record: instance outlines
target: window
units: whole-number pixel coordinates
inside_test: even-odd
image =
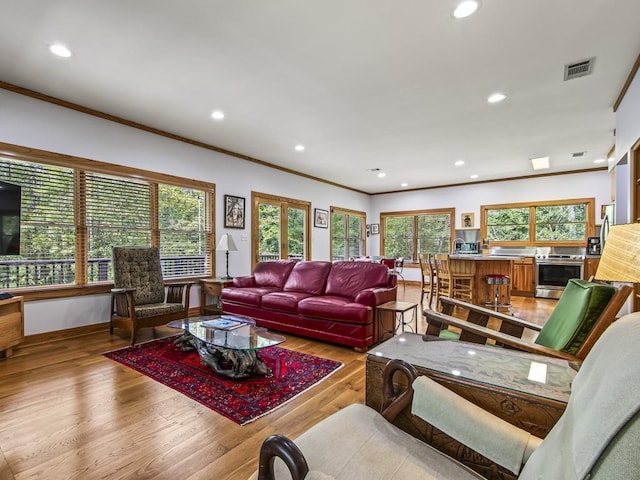
[[[213,269],[211,256],[213,185],[201,182],[77,158],[63,160],[47,152],[43,152],[37,162],[31,161],[37,155],[30,150],[28,160],[0,157],[0,180],[22,185],[21,251],[19,256],[0,256],[0,288],[24,288],[44,286],[81,286],[112,280],[111,249],[112,245],[152,245],[159,246],[164,276],[170,278],[210,275]]]
[[[496,245],[513,245],[551,242],[555,244],[578,245],[584,245],[588,236],[592,235],[595,230],[594,221],[594,199],[571,199],[573,200],[551,201],[521,204],[490,205],[481,207],[481,236]]]
[[[252,248],[255,253],[253,260],[253,267],[259,261],[283,259],[308,260],[310,256],[310,217],[311,206],[309,202],[253,192],[252,197],[252,214],[253,218],[252,227]]]
[[[331,246],[330,257],[333,261],[348,260],[348,259],[365,255],[365,232],[366,214],[362,212],[338,208],[339,207],[331,207]]]
[[[449,253],[453,233],[453,220],[456,209],[436,209],[416,212],[394,212],[381,214],[381,251],[384,257],[401,257],[416,262],[420,253]]]
[[[131,180],[90,172],[84,175],[86,188],[86,219],[88,256],[89,258],[87,283],[113,280],[113,273],[111,263],[111,249],[113,245],[128,246],[140,246],[151,245],[150,186],[145,182]]]
[[[0,257],[0,289],[45,286],[60,284],[66,285],[74,283],[76,276],[74,202],[74,171],[69,168],[38,164],[0,157],[0,180],[22,186],[22,193],[20,255]]]

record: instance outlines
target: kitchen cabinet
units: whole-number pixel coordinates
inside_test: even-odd
[[[586,258],[585,261],[583,273],[583,279],[588,280],[595,276],[598,266],[600,258]]]
[[[526,257],[524,258],[515,260],[512,262],[511,283],[511,294],[521,296],[534,296],[535,290],[535,268],[534,259],[530,257]]]

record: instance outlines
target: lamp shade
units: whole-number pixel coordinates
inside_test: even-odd
[[[595,279],[603,281],[635,283],[640,283],[640,223],[635,223],[631,224],[622,224],[612,226],[609,231],[595,276]]]
[[[233,239],[232,235],[228,234],[224,234],[221,238],[216,248],[217,251],[237,251],[237,248]]]

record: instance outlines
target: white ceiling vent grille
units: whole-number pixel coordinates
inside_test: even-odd
[[[565,65],[564,70],[564,79],[565,81],[577,78],[591,74],[593,70],[593,66],[595,61],[595,57],[582,61],[570,64]]]

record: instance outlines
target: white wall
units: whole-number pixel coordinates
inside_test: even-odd
[[[367,212],[367,223],[379,223],[379,212],[454,207],[458,213],[475,211],[478,224],[480,205],[498,203],[566,198],[595,197],[598,205],[609,202],[610,190],[608,172],[571,175],[373,196],[369,196],[308,179],[121,125],[0,89],[0,141],[45,150],[211,182],[217,185],[216,233],[218,237],[224,233],[232,233],[240,251],[230,253],[230,275],[237,276],[250,273],[250,200],[252,191],[284,196],[312,202],[312,208],[328,209],[331,205]],[[29,335],[105,322],[109,314],[109,298],[106,294],[80,297],[27,302],[25,306],[25,334]],[[230,194],[247,198],[246,230],[223,229],[223,194]],[[329,229],[312,228],[312,259],[329,259]],[[379,235],[372,235],[368,240],[367,251],[371,254],[379,253]],[[225,254],[217,254],[217,275],[223,274],[225,269]],[[191,300],[193,305],[199,305],[199,289],[193,289]],[[407,272],[406,279],[419,279],[415,270]]]
[[[332,205],[368,212],[370,204],[369,196],[308,179],[149,133],[0,89],[0,141],[34,148],[211,182],[216,184],[216,230],[218,238],[225,233],[232,233],[240,251],[230,253],[229,272],[234,276],[250,274],[251,269],[250,248],[251,190],[312,202],[312,208],[328,209]],[[107,294],[77,298],[27,302],[25,309],[25,335],[105,322],[108,318],[109,300]],[[246,229],[223,229],[223,197],[226,193],[246,198]],[[329,229],[312,228],[312,259],[329,259]],[[219,276],[225,273],[225,253],[218,253],[216,267]],[[193,289],[191,299],[193,305],[199,305],[199,289]]]
[[[631,149],[640,139],[640,75],[636,74],[627,91],[615,115],[616,123],[615,167],[616,175],[616,223],[625,223],[631,221],[632,206],[631,201],[631,192],[633,192],[633,181],[631,164],[633,160]],[[626,157],[626,164],[618,163]]]
[[[616,136],[615,153],[616,163],[621,160],[624,156],[630,152],[631,148],[640,138],[640,74],[636,74],[627,91],[615,115],[616,129]],[[632,157],[628,155],[629,161]]]

